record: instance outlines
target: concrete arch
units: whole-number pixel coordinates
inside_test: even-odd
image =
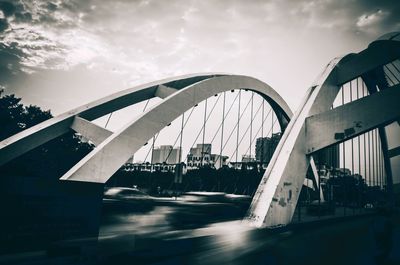
[[[195,74],[166,79],[131,88],[105,97],[67,112],[30,128],[0,142],[0,165],[40,145],[65,133],[72,129],[83,134],[93,141],[97,147],[63,176],[61,180],[70,180],[101,183],[105,183],[118,168],[135,152],[155,134],[184,112],[196,104],[218,93],[235,89],[247,89],[259,94],[270,104],[277,116],[282,130],[285,129],[292,115],[290,108],[277,92],[263,82],[254,78],[246,76],[211,73],[209,74]],[[129,123],[117,132],[113,133],[90,122],[92,120],[125,107],[154,97],[164,98],[157,105]]]
[[[235,75],[224,75],[209,78],[187,86],[171,94],[158,104],[127,124],[123,128],[109,136],[90,153],[77,164],[68,171],[61,179],[66,180],[90,182],[105,183],[132,154],[138,150],[154,135],[178,117],[184,112],[202,101],[216,94],[234,89],[248,89],[262,95],[270,104],[276,113],[282,128],[284,129],[292,115],[292,112],[284,100],[268,85],[252,77]],[[166,91],[166,87],[161,87]]]
[[[28,151],[69,131],[72,124],[77,116],[90,121],[112,112],[145,100],[158,96],[157,91],[160,86],[170,86],[178,89],[202,80],[216,76],[223,75],[219,73],[206,73],[202,74],[193,74],[164,79],[148,83],[123,90],[104,97],[66,112],[58,116],[43,122],[37,125],[27,129],[0,142],[0,165],[4,164]]]
[[[218,77],[233,77],[233,75],[218,73],[204,73],[202,74],[192,74],[169,78],[141,85],[118,92],[104,97],[66,112],[62,114],[23,131],[0,142],[0,165],[4,164],[13,159],[65,133],[70,130],[74,123],[79,122],[78,117],[84,120],[90,121],[112,112],[148,99],[155,97],[159,97],[164,98],[171,94],[183,89],[191,85],[201,81]],[[268,85],[265,84],[265,91],[259,92],[271,105],[274,109],[276,113],[282,128],[285,128],[291,115],[291,111],[285,101]],[[258,80],[254,79],[247,84],[251,89],[252,83],[262,82]],[[112,133],[103,131],[102,134],[108,137]],[[236,86],[232,85],[232,89]],[[239,78],[246,78],[242,77],[237,76]]]
[[[386,91],[378,93],[374,97],[370,96],[345,105],[339,108],[330,109],[342,85],[392,61],[400,58],[400,42],[397,38],[398,33],[391,33],[370,44],[368,48],[357,54],[353,54],[340,58],[336,58],[329,63],[317,80],[308,90],[302,103],[287,127],[256,192],[246,218],[249,223],[258,227],[265,226],[269,227],[285,225],[291,221],[306,174],[308,168],[312,160],[312,155],[315,151],[333,144],[350,139],[365,131],[378,127],[399,118],[400,114],[396,101],[400,96],[400,87],[397,85]],[[361,119],[367,125],[360,128],[353,128],[355,132],[338,141],[334,137],[335,132],[344,131],[352,125],[347,125]],[[368,113],[361,115],[368,106],[378,107],[389,109],[380,116],[375,117],[374,123],[368,124]],[[343,119],[343,113],[350,114]]]

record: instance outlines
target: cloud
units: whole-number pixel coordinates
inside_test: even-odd
[[[8,17],[14,14],[16,10],[15,6],[11,3],[10,2],[0,1],[0,9],[3,13],[5,17]]]
[[[7,45],[0,43],[0,86],[3,88],[8,89],[12,87],[12,85],[17,78],[23,78],[24,72],[20,71],[23,66],[21,62],[25,56],[23,52],[18,47],[16,43],[11,44]]]
[[[358,18],[357,22],[357,26],[361,28],[368,27],[375,24],[382,22],[385,18],[389,16],[390,13],[386,11],[386,12],[379,9],[375,12],[370,14],[364,14]]]
[[[276,74],[274,68],[286,68],[285,61],[295,58],[304,65],[315,64],[315,68],[320,68],[320,61],[325,63],[352,41],[362,38],[370,40],[396,27],[399,22],[395,14],[400,13],[398,1],[346,0],[316,0],[312,1],[298,0],[267,1],[263,0],[246,1],[230,0],[187,1],[183,0],[156,1],[148,0],[95,0],[82,1],[78,0],[17,0],[0,2],[0,41],[3,54],[14,53],[15,57],[6,56],[0,59],[6,67],[10,65],[27,75],[51,71],[60,71],[64,73],[79,69],[82,75],[103,74],[108,73],[121,79],[123,84],[127,86],[169,76],[191,72],[212,71],[225,71],[279,79],[281,75]],[[344,39],[343,42],[333,44],[332,40]],[[314,51],[308,51],[312,45]]]
[[[22,66],[21,70],[31,73],[41,69],[66,69],[77,64],[86,62],[102,51],[98,46],[96,42],[96,36],[87,31],[81,26],[83,14],[88,8],[86,4],[81,4],[81,1],[40,1],[21,0],[10,2],[1,2],[0,7],[6,18],[0,19],[0,41],[6,47],[13,45],[24,55],[20,62]]]
[[[8,27],[8,23],[6,19],[2,18],[0,18],[0,32],[1,32],[5,31]]]
[[[255,42],[269,38],[265,36],[277,36],[282,29],[297,27],[302,31],[309,29],[328,29],[373,34],[390,24],[397,25],[392,12],[386,10],[399,5],[390,1],[381,1],[377,4],[372,1],[318,0],[312,1],[253,1],[245,3],[237,0],[217,1],[184,1],[178,0],[166,1],[134,1],[120,0],[114,1],[44,0],[40,1],[26,0],[19,0],[10,2],[0,2],[0,8],[5,16],[0,21],[1,41],[7,45],[16,42],[27,55],[22,63],[31,68],[46,69],[67,69],[81,63],[90,64],[95,57],[102,57],[108,61],[120,62],[122,67],[135,66],[131,59],[146,60],[146,64],[150,65],[157,60],[163,61],[173,58],[178,66],[202,54],[208,54],[207,48],[213,46],[230,57],[241,54],[249,47],[243,41],[248,38]]]

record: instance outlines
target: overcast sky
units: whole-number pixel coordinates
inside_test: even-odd
[[[400,29],[400,0],[322,0],[318,1],[290,0],[273,1],[205,0],[86,0],[15,0],[0,2],[0,88],[23,98],[24,103],[38,105],[44,109],[50,109],[56,115],[114,92],[154,80],[188,73],[205,72],[223,72],[253,76],[267,83],[280,93],[294,111],[307,89],[329,61],[335,57],[362,50],[372,41],[386,33]],[[118,118],[114,118],[112,128],[120,127]]]
[[[0,85],[5,88],[7,93],[15,93],[27,103],[36,104],[57,114],[110,93],[142,83],[185,73],[216,71],[248,75],[258,78],[274,87],[287,101],[292,108],[296,107],[307,88],[327,63],[334,57],[361,50],[380,35],[400,28],[400,1],[326,0],[317,1],[285,0],[280,1],[176,0],[160,1],[152,0],[93,0],[89,1],[75,0],[64,1],[48,0],[13,0],[0,3]]]

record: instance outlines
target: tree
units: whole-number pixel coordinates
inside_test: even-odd
[[[64,135],[56,138],[32,150],[0,167],[0,172],[3,178],[13,176],[36,177],[58,179],[77,162],[93,149],[93,145],[83,142],[72,130]],[[44,121],[52,117],[50,110],[44,111],[39,107],[34,105],[24,106],[21,102],[21,98],[15,97],[15,95],[6,95],[2,96],[3,91],[0,91],[0,123],[1,127],[0,136],[1,141],[19,132]]]

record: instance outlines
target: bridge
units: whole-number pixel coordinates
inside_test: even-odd
[[[95,145],[94,149],[64,174],[56,184],[46,184],[44,189],[55,190],[51,195],[55,199],[55,205],[48,205],[51,222],[67,217],[85,224],[73,233],[83,233],[87,236],[97,237],[103,190],[104,184],[137,152],[152,142],[149,152],[154,149],[154,143],[161,130],[181,119],[177,140],[180,140],[179,165],[183,162],[182,153],[182,139],[186,124],[194,108],[204,103],[204,118],[199,133],[203,133],[203,149],[207,121],[219,100],[223,99],[221,106],[222,115],[215,136],[219,133],[220,143],[219,158],[214,162],[222,166],[224,149],[234,132],[237,136],[231,159],[236,155],[237,164],[240,145],[248,130],[240,138],[239,125],[243,114],[250,105],[249,143],[246,153],[251,155],[256,136],[264,138],[264,132],[274,130],[274,119],[278,122],[281,138],[265,170],[243,222],[251,226],[272,228],[284,226],[293,222],[296,215],[301,213],[300,205],[301,191],[308,187],[317,194],[318,205],[331,201],[334,190],[328,189],[327,181],[335,179],[332,173],[337,167],[344,176],[347,168],[357,178],[359,193],[363,182],[364,188],[382,194],[380,201],[389,209],[394,207],[393,179],[399,177],[394,165],[400,154],[400,143],[396,143],[400,132],[400,109],[397,102],[400,97],[400,33],[394,32],[385,35],[373,42],[363,51],[332,60],[308,90],[298,109],[293,113],[283,98],[269,85],[252,77],[219,73],[195,74],[166,79],[142,85],[110,95],[72,110],[27,129],[0,142],[0,166],[4,165],[39,146],[72,130]],[[146,103],[143,113],[129,120],[123,127],[113,131],[99,125],[96,119],[108,117],[107,124],[113,113],[137,103]],[[347,198],[345,193],[340,201],[344,214],[354,211],[354,204],[363,209],[360,197]],[[228,114],[234,104],[238,105],[235,125],[226,138],[224,134]],[[266,129],[266,118],[264,105],[270,106],[272,125]],[[248,104],[241,109],[241,99],[245,93],[250,93]],[[226,103],[226,97],[231,90],[235,96],[230,107]],[[62,225],[45,228],[57,234]],[[259,98],[260,104],[254,113],[254,98]],[[210,111],[207,102],[218,97]],[[147,103],[157,97],[157,102],[147,109]],[[257,166],[263,167],[262,157]],[[177,170],[182,178],[180,165]],[[201,165],[204,160],[202,149]],[[324,168],[326,174],[320,175]]]

